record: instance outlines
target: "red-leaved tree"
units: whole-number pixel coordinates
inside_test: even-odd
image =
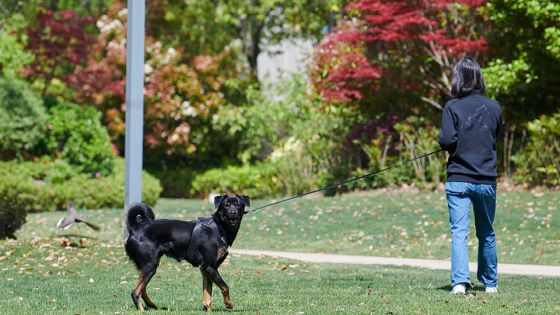
[[[36,23],[27,28],[26,32],[29,38],[27,42],[27,48],[32,51],[35,57],[32,63],[24,70],[24,74],[33,80],[41,79],[44,80],[43,95],[44,96],[53,78],[58,78],[66,82],[76,66],[86,61],[89,48],[94,38],[87,33],[87,29],[92,23],[94,19],[90,17],[84,17],[77,15],[74,11],[66,10],[54,13],[51,9],[39,6],[36,17]]]
[[[340,23],[337,31],[328,35],[316,48],[310,68],[314,85],[328,104],[366,102],[382,89],[401,90],[392,94],[416,92],[425,101],[439,108],[438,100],[449,91],[451,66],[457,59],[465,54],[475,54],[487,51],[487,43],[478,33],[476,8],[484,4],[484,0],[463,0],[459,1],[439,0],[435,1],[423,0],[359,0],[346,5],[346,11],[349,16]]]

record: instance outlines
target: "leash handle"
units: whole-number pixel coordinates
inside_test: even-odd
[[[253,212],[275,205],[285,202],[311,194],[325,190],[341,186],[351,182],[359,180],[368,177],[370,177],[382,172],[398,166],[401,164],[409,163],[443,151],[443,149],[439,149],[404,161],[401,161],[385,168],[378,170],[349,179],[338,183],[332,184],[307,192],[303,193],[284,199],[244,212],[247,214]]]

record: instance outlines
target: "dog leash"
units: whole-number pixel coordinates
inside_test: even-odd
[[[308,192],[303,193],[284,199],[274,202],[265,205],[245,212],[247,214],[253,212],[275,205],[285,202],[311,194],[344,185],[348,183],[356,181],[365,178],[370,177],[403,164],[409,163],[443,151],[443,149],[438,149],[438,150],[415,157],[407,160],[401,161],[385,168],[365,174],[337,183],[328,185]]]

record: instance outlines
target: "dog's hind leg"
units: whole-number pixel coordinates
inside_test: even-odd
[[[145,276],[143,272],[141,271],[136,285],[134,289],[131,293],[131,297],[136,308],[141,311],[145,311],[143,306],[140,302],[139,300],[140,296],[141,291],[142,293],[142,288]]]
[[[213,282],[219,287],[222,293],[224,299],[224,303],[228,309],[229,309],[233,308],[233,304],[230,298],[229,293],[229,288],[228,286],[222,278],[217,269],[213,267],[209,266],[207,266],[204,270],[209,278]]]
[[[141,295],[148,307],[156,307],[147,296],[145,290],[147,285],[153,276],[156,272],[158,266],[153,266],[149,268],[144,268],[141,270],[139,278],[136,286],[134,290],[132,291],[131,296],[135,305],[138,310],[143,311],[144,309],[140,300]]]
[[[212,282],[209,277],[204,270],[201,270],[201,272],[203,280],[203,306],[206,311],[210,312],[212,311],[211,307],[212,297]]]

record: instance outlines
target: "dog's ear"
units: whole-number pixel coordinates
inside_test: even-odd
[[[245,206],[245,207],[249,207],[250,205],[250,200],[249,196],[243,195],[237,195],[237,196],[242,202]]]
[[[214,199],[214,205],[216,209],[218,209],[220,205],[227,196],[228,195],[221,195],[219,196],[215,196]]]

